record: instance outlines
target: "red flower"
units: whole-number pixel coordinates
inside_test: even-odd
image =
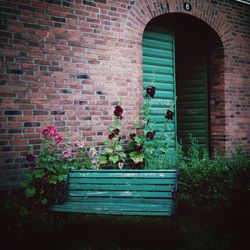
[[[49,136],[50,134],[50,132],[48,128],[44,128],[46,129],[43,129],[42,134],[44,136]]]
[[[168,109],[166,113],[165,118],[169,120],[173,120],[173,112],[172,111]]]
[[[135,139],[136,134],[135,133],[131,133],[130,135],[130,139],[132,140],[136,140]]]
[[[146,138],[147,138],[151,140],[153,140],[155,135],[155,131],[151,131],[153,132],[150,131],[148,133],[147,131]]]
[[[113,134],[118,135],[120,131],[117,127],[116,129],[114,129],[112,133],[115,133]]]
[[[26,156],[26,160],[29,162],[35,162],[36,158],[34,154],[32,153],[28,153]]]
[[[115,105],[114,114],[117,118],[122,119],[123,117],[122,118],[123,108],[122,110],[121,106],[117,105],[116,107]]]
[[[143,147],[141,146],[143,145],[135,145],[135,148],[134,148],[136,152],[141,152]]]
[[[112,140],[116,135],[113,131],[110,135],[109,133],[109,139]]]
[[[54,137],[57,133],[57,131],[55,127],[53,126],[48,126],[47,128],[49,131],[50,135]]]
[[[153,86],[148,86],[146,89],[147,94],[145,95],[150,97],[153,98],[155,94],[155,87]]]
[[[43,136],[53,136],[54,137],[57,133],[57,131],[55,127],[53,126],[49,126],[42,131]]]
[[[55,134],[54,137],[55,143],[57,144],[61,142],[62,140],[62,136],[58,134]]]

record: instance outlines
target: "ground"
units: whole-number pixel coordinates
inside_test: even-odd
[[[231,224],[225,221],[208,220],[204,217],[200,218],[184,215],[178,215],[178,226],[176,231],[170,218],[153,218],[106,216],[70,216],[68,222],[63,218],[55,231],[53,223],[53,215],[46,215],[44,220],[40,217],[36,216],[27,218],[18,224],[12,223],[13,227],[6,228],[2,228],[2,246],[4,243],[8,250],[50,249],[55,250],[59,249],[76,250],[86,249],[87,250],[137,250],[141,249],[154,250],[168,249],[175,250],[243,250],[248,249],[246,245],[247,235],[246,222]]]

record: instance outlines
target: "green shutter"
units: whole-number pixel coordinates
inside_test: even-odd
[[[146,93],[145,89],[149,86],[155,86],[156,90],[155,98],[152,98],[151,107],[151,118],[154,123],[154,128],[156,132],[156,137],[160,137],[160,130],[164,128],[165,115],[167,110],[175,106],[175,76],[174,43],[174,38],[173,34],[168,31],[164,30],[158,31],[152,29],[144,31],[143,40],[143,71],[144,93],[144,97]],[[176,144],[176,132],[175,119],[170,125],[168,131],[165,132],[169,139],[169,151],[172,151],[174,156]]]
[[[204,147],[208,147],[208,139],[209,135],[208,130],[208,98],[207,75],[207,66],[206,53],[203,48],[196,47],[191,48],[187,46],[186,48],[190,49],[188,53],[183,51],[178,59],[177,86],[177,121],[178,139],[183,141],[184,146],[189,144],[188,135],[191,134],[197,139],[200,146]]]

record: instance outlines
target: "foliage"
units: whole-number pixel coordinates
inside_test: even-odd
[[[30,170],[21,184],[24,189],[25,195],[27,199],[27,207],[33,209],[45,209],[55,202],[62,202],[64,197],[64,184],[67,172],[69,168],[73,169],[90,168],[92,167],[92,162],[95,156],[93,150],[88,152],[85,148],[82,140],[78,140],[77,144],[78,150],[78,158],[73,158],[72,148],[69,145],[67,137],[64,138],[65,144],[60,156],[58,146],[62,140],[62,136],[58,134],[56,128],[52,126],[48,126],[47,128],[43,129],[42,134],[44,138],[39,155],[36,157],[31,148],[26,158],[29,163],[31,169]]]
[[[166,132],[170,131],[169,126],[173,119],[174,116],[173,111],[173,106],[167,109],[163,126],[157,133],[155,130],[155,125],[150,114],[151,110],[151,101],[155,94],[155,86],[148,86],[146,89],[147,94],[146,95],[141,113],[142,119],[134,124],[134,131],[130,133],[130,141],[128,147],[130,151],[129,155],[135,164],[144,163],[146,169],[156,169],[169,168],[173,166],[173,160],[171,157],[169,150],[169,143],[170,139]]]
[[[191,138],[191,145],[187,153],[184,153],[181,145],[179,145],[178,152],[177,163],[180,172],[179,189],[179,200],[185,209],[190,209],[201,215],[216,215],[223,214],[223,216],[235,214],[239,216],[240,212],[242,216],[246,214],[250,207],[246,205],[250,192],[250,158],[245,154],[243,150],[238,150],[228,156],[223,156],[217,153],[216,153],[210,158],[207,150],[201,148],[198,144],[196,139]]]
[[[122,169],[126,156],[126,155],[123,150],[124,138],[121,134],[120,131],[121,121],[123,118],[122,114],[123,110],[121,106],[117,105],[114,110],[114,117],[112,121],[112,123],[108,130],[109,134],[108,138],[110,139],[104,141],[104,145],[105,145],[98,158],[98,163],[102,166],[110,166],[113,168],[119,165]]]

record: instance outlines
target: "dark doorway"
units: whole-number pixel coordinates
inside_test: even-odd
[[[208,99],[208,76],[207,53],[206,48],[198,36],[191,32],[180,32],[176,37],[176,80],[177,110],[177,139],[182,142],[185,147],[190,144],[190,135],[196,138],[199,145],[202,147],[208,148],[209,144],[209,122]]]
[[[168,30],[174,34],[175,44],[176,95],[177,97],[176,107],[177,119],[177,139],[183,143],[184,147],[190,144],[189,135],[191,135],[197,139],[200,146],[205,147],[209,149],[210,135],[210,121],[209,98],[210,94],[209,87],[210,83],[209,58],[214,51],[218,38],[217,34],[204,22],[190,15],[184,14],[167,14],[155,18],[148,23],[147,30],[151,27],[157,27]]]

